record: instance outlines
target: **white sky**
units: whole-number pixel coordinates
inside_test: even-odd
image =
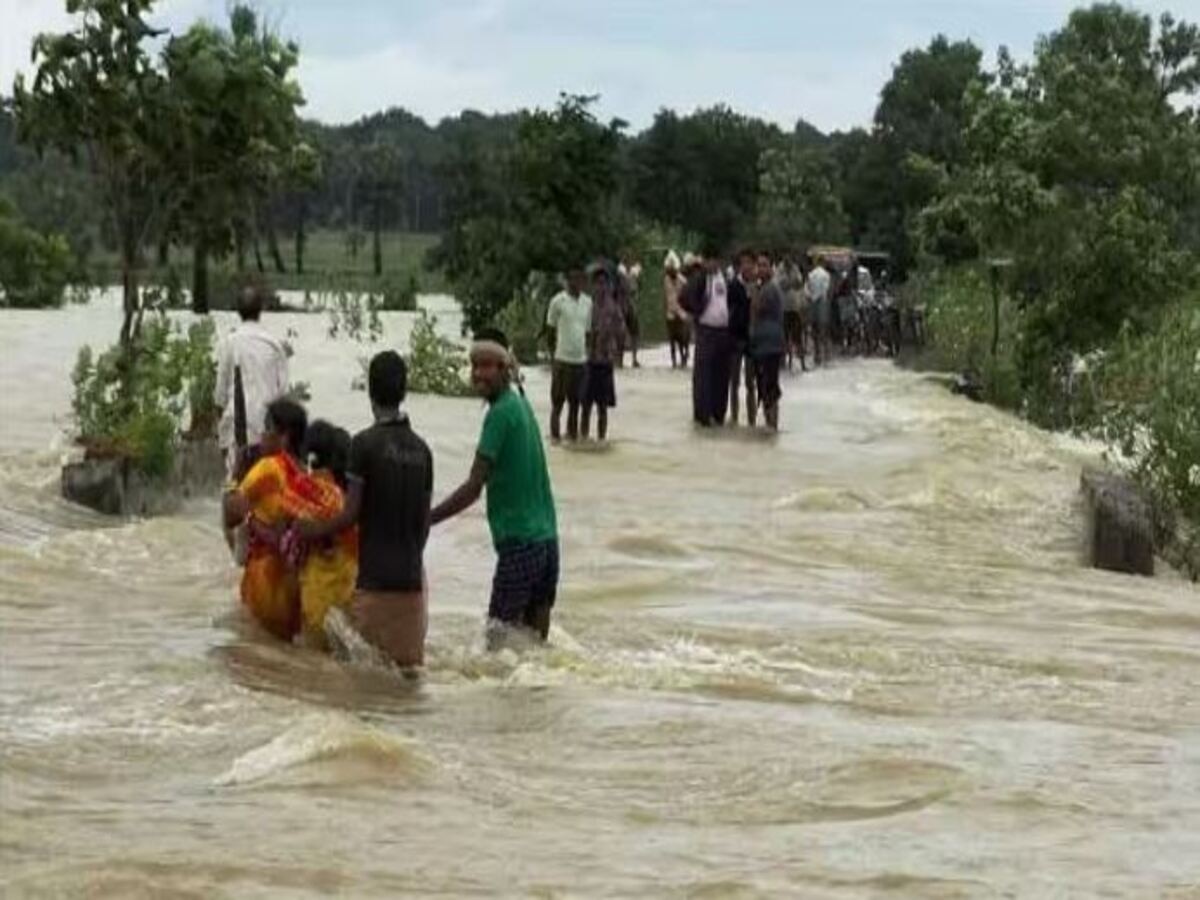
[[[337,123],[392,106],[403,106],[433,121],[468,107],[489,112],[553,103],[560,91],[602,94],[602,115],[622,117],[640,129],[663,105],[685,111],[719,102],[789,127],[802,116],[824,130],[869,124],[880,89],[903,50],[924,45],[937,33],[975,40],[990,62],[1001,43],[1020,56],[1028,56],[1038,35],[1060,27],[1075,4],[1067,0],[846,0],[841,4],[803,0],[371,0],[253,0],[270,22],[301,45],[300,80],[309,103],[306,115]],[[29,42],[37,32],[67,27],[63,0],[0,0],[0,93],[9,94],[14,73],[29,66]],[[178,30],[200,15],[225,20],[230,0],[161,0],[154,20]],[[1156,16],[1168,8],[1181,18],[1200,21],[1200,0],[1147,0],[1135,6]]]

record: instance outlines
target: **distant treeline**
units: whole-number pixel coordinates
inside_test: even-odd
[[[684,113],[663,109],[648,128],[636,134],[618,128],[618,178],[613,197],[639,220],[680,229],[724,248],[735,240],[766,237],[773,242],[845,241],[891,252],[901,272],[915,257],[909,236],[913,216],[930,198],[924,173],[910,173],[909,159],[925,159],[940,167],[953,167],[962,157],[963,97],[967,85],[981,76],[981,51],[968,42],[955,43],[939,37],[926,48],[905,53],[884,91],[872,127],[825,134],[801,118],[790,131],[722,106]],[[367,246],[373,232],[398,230],[439,234],[452,224],[454,194],[464,168],[508,152],[528,111],[493,116],[469,111],[431,124],[400,107],[342,126],[301,121],[300,136],[320,160],[315,181],[280,182],[245,224],[245,241],[270,244],[269,265],[294,268],[296,259],[275,253],[284,236],[291,240],[317,228],[346,231],[348,243]],[[0,108],[0,187],[26,222],[41,231],[62,233],[80,256],[115,243],[86,168],[51,152],[41,157],[16,143],[12,112]]]

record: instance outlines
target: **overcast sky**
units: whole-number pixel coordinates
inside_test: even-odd
[[[622,117],[640,129],[664,106],[685,110],[720,102],[789,127],[801,116],[825,130],[869,124],[880,89],[900,54],[940,33],[977,42],[991,62],[999,45],[1006,44],[1021,58],[1030,54],[1036,37],[1060,26],[1075,3],[1063,0],[599,0],[255,0],[272,25],[301,44],[300,80],[308,101],[307,116],[339,123],[392,106],[404,106],[433,122],[468,107],[488,112],[553,104],[560,91],[602,95],[602,115]],[[67,23],[63,0],[0,0],[0,93],[9,94],[14,73],[28,66],[30,38],[41,30],[62,30]],[[199,16],[224,21],[229,0],[161,0],[155,20],[178,30]],[[1147,0],[1134,5],[1153,14],[1169,9],[1182,18],[1200,21],[1200,0]]]

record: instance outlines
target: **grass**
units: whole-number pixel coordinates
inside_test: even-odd
[[[295,272],[294,240],[281,238],[281,252],[288,272],[277,273],[265,246],[261,247],[265,270],[262,277],[275,289],[318,292],[328,290],[367,291],[378,290],[385,284],[406,281],[412,274],[421,293],[448,292],[448,286],[442,274],[424,268],[425,253],[440,240],[437,234],[400,232],[384,232],[382,236],[383,275],[380,279],[374,275],[371,236],[365,232],[356,255],[351,254],[345,231],[317,230],[309,235],[305,251],[305,269],[303,275]],[[210,288],[214,308],[225,305],[223,293],[242,278],[259,275],[252,248],[247,254],[246,269],[239,273],[235,255],[210,262]],[[150,284],[167,284],[171,270],[183,286],[189,286],[191,278],[191,252],[189,247],[172,247],[167,268],[150,259],[141,279]],[[93,254],[88,267],[97,284],[120,284],[120,266],[115,252],[105,250]]]

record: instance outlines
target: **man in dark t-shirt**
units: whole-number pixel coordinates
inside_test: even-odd
[[[347,470],[348,488],[343,515],[327,522],[303,522],[300,534],[313,539],[336,533],[357,522],[359,526],[359,568],[355,596],[349,610],[352,622],[363,637],[403,667],[422,666],[427,622],[427,599],[422,555],[429,535],[434,462],[428,446],[414,431],[400,407],[406,393],[407,371],[402,357],[390,350],[376,355],[369,365],[368,384],[375,424],[353,437]]]

